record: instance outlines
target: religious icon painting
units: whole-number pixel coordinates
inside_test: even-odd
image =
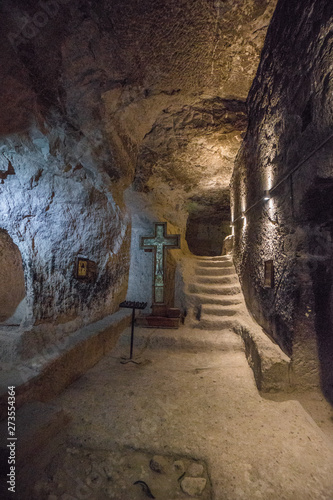
[[[269,261],[265,261],[264,276],[264,287],[267,288],[273,288],[274,286],[274,265],[273,260],[267,260]]]
[[[77,260],[76,278],[82,279],[87,278],[88,274],[88,259],[78,257]]]

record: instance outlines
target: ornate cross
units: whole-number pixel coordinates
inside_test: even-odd
[[[153,302],[159,304],[164,304],[165,276],[165,266],[166,250],[180,248],[180,235],[166,235],[167,229],[167,222],[162,223],[155,223],[155,235],[151,237],[140,237],[140,247],[146,251],[154,251],[153,272]]]

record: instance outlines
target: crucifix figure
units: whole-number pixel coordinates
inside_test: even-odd
[[[140,237],[140,247],[146,251],[153,251],[154,255],[153,268],[153,304],[163,304],[165,295],[165,268],[166,250],[180,248],[180,235],[166,235],[167,223],[163,222],[164,223],[155,223],[155,235],[150,237]]]

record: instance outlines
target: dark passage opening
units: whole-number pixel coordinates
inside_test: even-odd
[[[210,193],[210,196],[203,198],[193,198],[190,207],[186,230],[186,239],[190,250],[194,255],[211,256],[217,256],[222,254],[222,248],[225,237],[231,234],[230,221],[230,196],[229,189],[218,193]]]

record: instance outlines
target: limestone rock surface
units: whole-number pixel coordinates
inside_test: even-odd
[[[151,190],[160,179],[169,184],[169,193],[181,184],[184,192],[205,196],[212,187],[228,186],[232,162],[245,126],[244,101],[256,70],[267,27],[275,6],[275,0],[216,1],[204,2],[158,0],[153,6],[148,0],[138,3],[131,0],[110,2],[72,1],[39,2],[6,0],[1,7],[5,27],[2,32],[3,58],[3,109],[7,117],[2,126],[5,132],[29,129],[32,115],[42,125],[53,110],[65,125],[66,142],[73,156],[83,157],[89,169],[105,172],[113,179],[129,183],[136,177],[136,182]],[[155,194],[162,204],[168,202],[162,188],[160,194]],[[57,136],[52,152],[57,152]],[[9,96],[11,88],[16,95]]]
[[[259,67],[248,97],[249,127],[238,156],[232,182],[232,199],[235,224],[235,259],[248,305],[255,318],[292,358],[295,379],[301,387],[321,385],[333,401],[331,360],[333,355],[332,330],[332,252],[331,243],[333,231],[332,198],[333,173],[332,164],[333,150],[332,47],[333,5],[325,0],[298,2],[280,0],[268,31]],[[265,261],[274,261],[274,284],[264,286]],[[271,200],[263,201],[264,190],[270,190]],[[244,220],[240,218],[241,212],[250,208]]]
[[[203,476],[204,470],[204,466],[201,464],[193,462],[188,468],[186,472],[188,476],[194,478]]]
[[[51,340],[56,329],[65,334],[115,311],[127,292],[131,222],[123,194],[133,183],[140,191],[143,205],[149,206],[151,220],[167,220],[176,225],[185,236],[188,214],[194,218],[195,233],[213,212],[225,213],[232,162],[246,125],[244,101],[256,69],[267,26],[275,6],[275,0],[209,1],[133,1],[47,0],[36,3],[32,0],[4,0],[1,4],[0,117],[0,198],[1,228],[7,231],[22,255],[26,295],[24,329],[38,332],[38,343],[44,344]],[[85,257],[95,265],[94,279],[88,282],[77,280],[75,273],[77,256]],[[138,234],[146,223],[143,215],[135,228]],[[202,223],[201,211],[207,216]],[[139,213],[139,204],[133,211]]]
[[[10,318],[14,313],[17,307],[25,295],[25,286],[21,255],[19,250],[5,231],[0,230],[0,323]]]
[[[207,482],[205,478],[191,477],[185,477],[181,482],[181,486],[182,490],[190,496],[193,497],[198,497],[201,495],[205,488]]]

